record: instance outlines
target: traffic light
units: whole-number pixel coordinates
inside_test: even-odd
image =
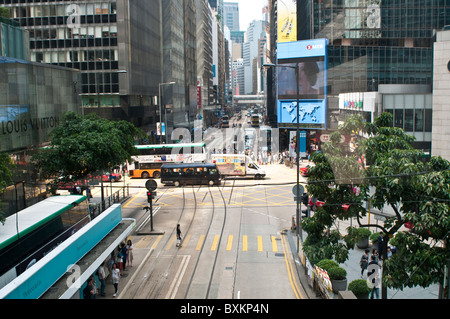
[[[156,195],[156,191],[152,191],[148,190],[147,193],[148,202],[150,203],[152,200],[153,199],[154,199]]]
[[[309,203],[309,197],[307,193],[303,193],[302,198],[302,203],[307,206]]]

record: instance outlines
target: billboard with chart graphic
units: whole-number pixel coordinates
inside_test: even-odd
[[[277,70],[278,74],[278,118],[279,128],[293,128],[297,127],[297,85],[298,83],[299,105],[299,124],[300,128],[313,129],[326,129],[326,87],[327,83],[326,54],[328,40],[322,39],[283,43],[279,43],[277,48],[278,52]],[[295,75],[297,64],[299,71],[297,80]]]

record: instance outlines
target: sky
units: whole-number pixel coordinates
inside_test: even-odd
[[[262,9],[267,2],[267,0],[227,0],[223,2],[235,2],[239,3],[240,27],[241,31],[246,31],[250,23],[254,20],[262,20]]]

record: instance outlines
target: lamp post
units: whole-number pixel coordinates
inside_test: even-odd
[[[299,101],[300,97],[299,88],[299,64],[296,62],[295,66],[289,65],[280,65],[270,63],[272,64],[265,64],[262,66],[266,68],[273,67],[286,67],[290,68],[295,69],[296,83],[296,97],[297,101],[296,120],[296,181],[296,187],[297,191],[296,198],[297,196],[296,203],[296,215],[297,225],[296,229],[297,239],[297,254],[299,251],[299,237],[302,238],[301,219],[300,206],[301,194],[299,193],[300,189],[299,166],[300,144],[300,140],[299,119]]]
[[[162,109],[161,92],[161,86],[166,85],[172,85],[177,83],[175,82],[171,81],[173,82],[161,83],[159,83],[159,113],[160,131],[160,144],[162,144]]]

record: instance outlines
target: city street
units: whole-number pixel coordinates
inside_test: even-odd
[[[293,199],[292,188],[296,180],[295,171],[282,165],[266,165],[267,178],[263,181],[250,179],[234,180],[226,180],[220,187],[188,186],[181,188],[158,186],[154,207],[153,233],[144,209],[148,204],[143,179],[127,180],[130,185],[130,199],[123,204],[123,217],[132,217],[137,219],[136,233],[132,237],[135,259],[141,259],[143,265],[129,279],[125,290],[119,296],[126,299],[162,299],[181,298],[198,299],[261,298],[304,299],[306,295],[295,272],[290,249],[284,231],[290,229],[293,215],[295,215],[295,203]],[[176,224],[181,226],[183,241],[181,248],[176,247]]]

